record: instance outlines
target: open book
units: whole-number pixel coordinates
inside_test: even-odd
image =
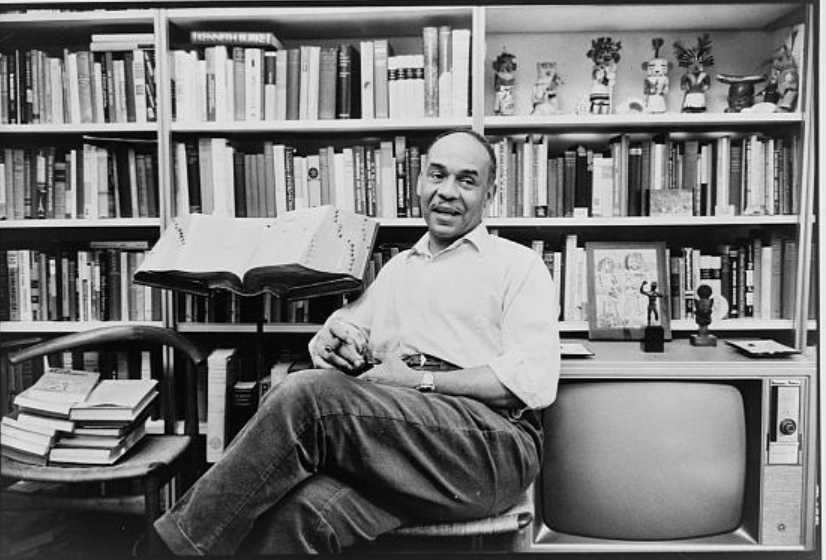
[[[136,283],[205,295],[212,289],[223,288],[245,295],[254,295],[267,291],[281,297],[299,298],[352,290],[360,286],[375,240],[378,223],[371,218],[327,205],[288,212],[276,218],[236,218],[193,213],[173,221],[133,276]]]

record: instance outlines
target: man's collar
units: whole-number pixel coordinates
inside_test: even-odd
[[[477,250],[480,254],[484,254],[487,246],[489,245],[491,237],[483,221],[480,224],[462,237],[453,242],[450,246],[439,252],[440,253],[451,250],[463,243],[467,242]],[[426,232],[416,243],[412,248],[410,254],[418,254],[432,256],[429,247],[430,233]]]

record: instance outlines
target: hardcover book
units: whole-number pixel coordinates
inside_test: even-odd
[[[376,220],[327,205],[288,212],[275,218],[256,218],[238,219],[229,217],[195,214],[175,219],[135,273],[135,283],[207,295],[211,289],[228,289],[243,295],[252,295],[269,292],[281,297],[305,297],[353,290],[359,287],[374,243],[378,225]]]
[[[282,49],[284,44],[270,32],[240,31],[194,30],[190,32],[190,42],[194,45],[223,45],[253,47],[268,47],[278,49]]]
[[[68,417],[72,405],[83,400],[91,393],[99,378],[99,374],[95,372],[79,371],[54,367],[48,369],[36,383],[15,398],[15,404],[22,409],[54,415]]]
[[[127,379],[110,379],[101,381],[84,401],[76,403],[70,411],[70,419],[74,421],[119,421],[130,422],[135,420],[158,394],[155,388],[157,381],[153,379],[149,380]]]

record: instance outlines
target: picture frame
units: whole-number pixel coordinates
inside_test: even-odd
[[[671,340],[670,315],[670,288],[665,244],[661,242],[586,242],[589,339],[639,340],[643,339],[645,328],[649,325],[662,326],[666,340]],[[656,293],[651,293],[653,282],[657,282]]]

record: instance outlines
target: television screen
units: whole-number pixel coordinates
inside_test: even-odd
[[[546,448],[541,480],[541,504],[545,524],[555,532],[595,538],[646,541],[685,539],[731,532],[739,527],[742,519],[747,470],[746,419],[743,397],[737,387],[724,383],[676,381],[587,381],[561,384],[557,402],[546,411],[544,419]]]

